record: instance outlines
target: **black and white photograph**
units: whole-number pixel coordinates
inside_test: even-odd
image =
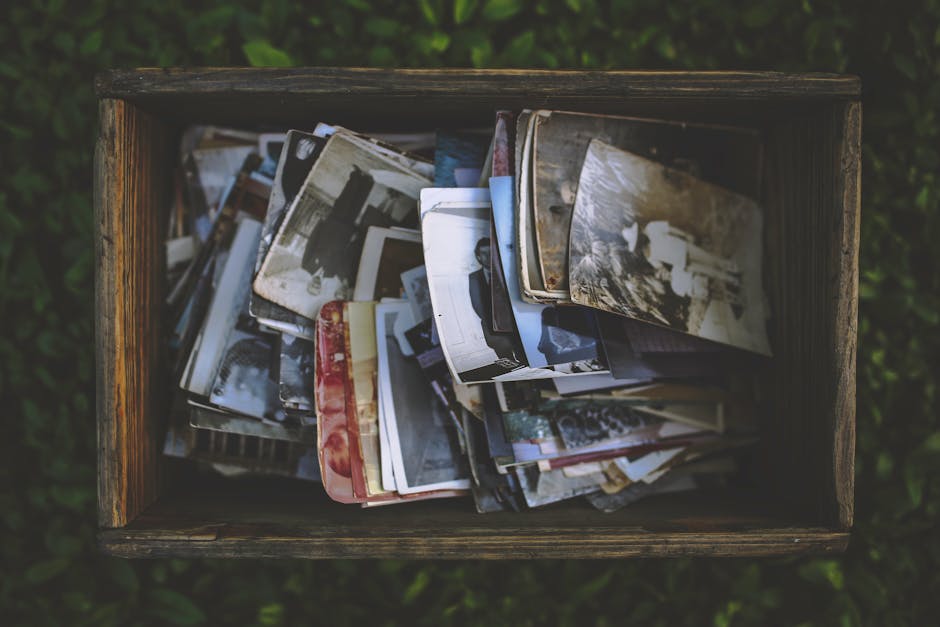
[[[753,198],[757,197],[761,156],[760,136],[755,131],[732,127],[570,112],[541,110],[534,113],[535,124],[532,153],[532,200],[533,222],[536,234],[540,272],[548,289],[568,290],[568,234],[583,158],[591,140],[597,138],[609,144],[701,178]]]
[[[528,365],[532,367],[556,366],[571,363],[569,370],[577,372],[604,371],[607,367],[602,363],[599,338],[593,311],[586,308],[574,306],[559,307],[524,301],[520,290],[519,273],[516,263],[517,238],[514,226],[514,207],[510,177],[491,178],[490,186],[493,218],[498,245],[500,249],[501,269],[505,277],[509,302]]]
[[[274,177],[268,208],[262,230],[254,272],[258,273],[287,210],[299,192],[314,163],[326,142],[325,138],[299,131],[290,131],[286,137]],[[266,299],[253,291],[251,295],[250,308],[251,313],[260,320],[262,324],[283,332],[311,339],[313,338],[313,324],[311,320]]]
[[[467,383],[489,380],[526,367],[521,347],[513,335],[493,332],[491,318],[489,263],[490,250],[488,206],[469,204],[462,208],[431,209],[423,214],[422,229],[429,288],[439,336],[449,366],[457,381]]]
[[[313,341],[282,333],[280,344],[279,397],[281,402],[286,408],[300,410],[312,410],[314,405],[315,345]]]
[[[335,299],[351,298],[365,235],[369,226],[416,226],[417,201],[421,188],[429,184],[429,180],[368,149],[341,133],[331,136],[286,215],[254,283],[254,288],[257,293],[305,317],[314,318],[323,304]]]
[[[410,309],[406,303],[381,303],[375,306],[378,359],[378,375],[379,393],[382,398],[379,419],[384,422],[391,450],[397,490],[401,495],[439,489],[470,489],[470,473],[466,458],[462,452],[457,427],[446,408],[432,391],[416,359],[406,357],[399,344],[399,339],[394,330],[399,316],[406,316],[413,325]]]
[[[591,141],[585,158],[572,218],[570,246],[569,283],[573,302],[678,330],[699,337],[770,356],[762,278],[762,210],[753,200],[684,173],[616,148],[598,140]]]
[[[180,382],[182,388],[200,397],[208,397],[216,379],[228,342],[228,336],[235,327],[248,298],[250,276],[261,227],[258,221],[246,218],[238,221],[224,264],[218,264],[216,270],[215,290],[209,303],[206,315]]]
[[[424,264],[420,230],[371,226],[368,228],[356,279],[353,301],[379,301],[385,298],[403,298],[406,293],[402,281],[402,274]]]
[[[277,365],[279,354],[276,349],[276,336],[259,331],[256,322],[247,312],[247,300],[245,306],[227,340],[219,370],[209,397],[210,402],[226,409],[257,418],[281,422],[285,421],[286,415],[278,396]]]
[[[423,264],[401,273],[400,279],[404,289],[405,296],[411,306],[414,317],[417,321],[430,320],[433,315],[427,278],[426,268]]]
[[[631,404],[620,402],[597,402],[577,400],[564,400],[544,403],[539,410],[552,421],[567,448],[583,447],[624,436],[639,430],[660,425],[664,419],[637,412]]]

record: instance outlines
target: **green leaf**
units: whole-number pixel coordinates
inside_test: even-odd
[[[108,568],[110,575],[110,580],[128,594],[136,594],[140,587],[138,578],[135,569],[128,560],[117,558],[112,558],[108,560]]]
[[[287,53],[271,45],[268,41],[259,39],[247,42],[242,47],[243,53],[251,65],[255,67],[288,67],[294,64]]]
[[[284,606],[279,603],[270,603],[259,608],[258,615],[258,621],[261,625],[268,626],[275,626],[284,624]]]
[[[202,610],[187,597],[173,590],[157,588],[150,591],[149,595],[151,602],[150,610],[155,615],[175,625],[197,625],[206,621],[206,617]]]
[[[800,566],[799,571],[800,575],[805,579],[814,583],[826,583],[836,590],[841,590],[844,586],[844,577],[841,564],[835,560],[830,560],[814,559]]]
[[[894,53],[893,58],[895,67],[911,81],[915,81],[917,77],[917,68],[915,62],[908,57],[898,53]]]
[[[525,63],[531,54],[535,44],[535,33],[530,30],[523,33],[512,40],[509,43],[502,53],[501,58],[512,64],[516,65]]]
[[[366,21],[364,26],[366,31],[371,34],[381,38],[387,38],[392,37],[398,33],[400,26],[398,22],[387,18],[373,17]]]
[[[483,10],[483,14],[485,18],[491,21],[500,21],[508,19],[519,13],[523,7],[521,0],[487,0]]]
[[[438,26],[440,22],[441,10],[441,4],[440,0],[419,0],[418,5],[421,12],[427,22],[433,26]]]
[[[405,590],[402,601],[406,605],[411,603],[416,600],[430,583],[430,576],[426,569],[420,570],[412,581]]]
[[[929,452],[934,453],[940,452],[940,431],[931,434],[925,439],[923,445],[925,449]]]
[[[459,25],[470,19],[477,7],[477,0],[455,0],[453,13],[455,23]]]
[[[39,584],[47,581],[65,571],[69,564],[68,558],[54,558],[35,563],[29,567],[25,574],[25,579],[32,584]]]
[[[103,40],[103,32],[99,29],[88,34],[83,40],[79,49],[80,53],[84,55],[91,55],[95,54],[100,50]]]
[[[742,14],[742,21],[744,25],[750,28],[761,28],[767,26],[774,18],[776,14],[776,8],[771,2],[756,2],[751,5],[749,9]]]

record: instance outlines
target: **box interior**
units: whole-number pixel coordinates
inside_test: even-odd
[[[278,99],[231,95],[141,96],[123,104],[139,123],[125,125],[120,143],[137,149],[122,167],[149,169],[153,191],[120,208],[149,224],[155,241],[126,262],[150,273],[157,286],[134,293],[140,307],[151,314],[157,340],[141,352],[142,368],[154,375],[137,378],[143,400],[137,424],[126,429],[132,445],[149,451],[138,466],[129,467],[126,527],[103,514],[102,527],[125,527],[102,541],[114,551],[136,532],[141,537],[179,537],[199,544],[202,533],[242,538],[305,538],[332,533],[345,537],[430,538],[459,529],[468,536],[611,533],[788,531],[798,537],[825,537],[837,544],[844,541],[843,530],[851,526],[851,488],[847,498],[838,469],[837,432],[849,369],[854,399],[854,317],[847,321],[842,256],[856,254],[846,248],[843,183],[847,117],[855,104],[846,100],[753,98],[748,100],[670,97],[636,100],[619,98],[540,94],[529,97],[470,96],[350,97],[339,93],[310,101],[287,94]],[[294,480],[257,478],[226,480],[199,472],[191,462],[164,458],[160,452],[168,408],[165,354],[159,349],[165,329],[159,314],[164,291],[162,243],[173,166],[178,158],[178,135],[187,124],[208,123],[268,130],[311,127],[321,120],[368,132],[491,126],[495,109],[524,107],[561,109],[756,127],[764,138],[762,199],[765,210],[765,285],[774,315],[769,328],[776,358],[764,378],[770,411],[759,417],[762,439],[739,484],[727,489],[651,497],[612,514],[598,513],[581,499],[519,514],[477,515],[469,498],[364,509],[332,503],[319,485]],[[850,333],[851,364],[842,352]],[[132,475],[141,472],[154,475],[151,482]]]

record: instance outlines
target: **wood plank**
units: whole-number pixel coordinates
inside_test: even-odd
[[[107,71],[96,76],[96,87],[99,97],[120,98],[149,97],[162,94],[253,94],[279,99],[318,95],[342,94],[348,96],[380,95],[384,98],[466,94],[470,95],[495,94],[510,98],[517,96],[575,96],[585,99],[612,97],[638,99],[667,95],[673,99],[696,98],[719,99],[778,99],[859,98],[861,81],[855,76],[832,74],[794,74],[775,72],[686,72],[630,71],[422,69],[334,68],[304,68],[147,68]]]
[[[534,511],[479,515],[468,498],[365,510],[332,502],[310,484],[265,478],[229,480],[196,476],[165,494],[126,528],[101,532],[98,538],[103,549],[116,555],[154,557],[174,555],[226,557],[392,557],[425,558],[606,557],[692,555],[748,555],[833,552],[843,550],[849,536],[841,531],[803,524],[760,492],[725,489],[687,492],[648,498],[612,514],[599,513],[581,499]]]
[[[774,531],[687,533],[606,532],[590,528],[562,531],[546,529],[543,536],[495,534],[482,530],[454,530],[447,534],[433,534],[420,537],[401,537],[389,534],[364,537],[339,534],[319,537],[299,536],[273,536],[262,528],[208,531],[198,529],[192,532],[180,531],[164,534],[108,529],[99,533],[99,547],[104,553],[125,558],[161,558],[165,557],[346,559],[351,558],[408,559],[616,559],[636,557],[677,557],[681,556],[738,557],[837,554],[846,550],[849,533],[825,530],[797,528]]]
[[[843,529],[851,529],[854,517],[855,437],[856,411],[856,379],[860,222],[861,153],[862,104],[857,101],[835,108],[841,140],[837,150],[838,167],[836,172],[838,179],[835,191],[835,204],[837,208],[829,248],[833,272],[829,283],[835,290],[831,324],[834,360],[834,372],[830,386],[831,394],[832,469],[835,511],[831,517]]]
[[[100,527],[123,527],[158,495],[158,429],[153,417],[163,413],[162,388],[165,375],[159,357],[164,349],[159,313],[162,295],[163,241],[162,208],[168,190],[161,161],[166,149],[162,128],[156,120],[125,101],[106,99],[99,102],[99,135],[95,151],[96,287],[96,403],[98,419],[98,515]]]

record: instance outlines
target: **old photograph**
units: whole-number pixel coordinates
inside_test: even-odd
[[[753,198],[757,198],[761,155],[760,137],[755,131],[733,127],[671,122],[659,120],[541,110],[534,113],[535,124],[532,153],[532,200],[533,224],[538,244],[539,267],[546,289],[568,290],[568,239],[572,212],[585,153],[591,140],[596,139],[706,180]]]
[[[406,316],[412,324],[411,311],[406,303],[376,304],[376,334],[378,345],[378,381],[382,398],[380,419],[386,422],[398,492],[405,494],[441,489],[468,489],[470,485],[470,473],[466,459],[461,450],[457,427],[444,406],[432,391],[417,361],[404,355],[394,330],[398,316]]]
[[[280,346],[279,397],[285,408],[300,410],[312,410],[314,405],[315,345],[312,341],[282,333]]]
[[[423,264],[401,273],[400,279],[404,289],[405,296],[411,306],[414,319],[418,321],[429,320],[433,317],[433,313],[427,278],[426,268]]]
[[[373,302],[347,302],[345,306],[346,340],[348,344],[348,369],[355,407],[347,415],[347,420],[350,424],[349,433],[358,437],[358,451],[361,461],[361,470],[367,497],[384,493],[381,477],[380,444],[378,425],[377,375],[377,345],[375,331],[375,310]]]
[[[489,262],[490,250],[488,205],[468,205],[464,208],[450,208],[441,211],[429,210],[424,215],[422,223],[428,279],[438,332],[448,364],[457,379],[464,383],[486,381],[524,367],[525,363],[521,348],[513,335],[493,332],[491,317]]]
[[[348,387],[343,312],[343,304],[337,301],[325,303],[316,321],[316,368],[315,391],[317,419],[317,447],[324,489],[333,500],[343,503],[358,502],[353,488],[352,477],[352,459],[350,453],[350,440],[347,425],[347,397],[351,397]]]
[[[416,207],[420,189],[430,183],[427,179],[368,149],[341,133],[331,136],[286,215],[254,283],[255,292],[305,317],[315,317],[321,306],[330,300],[351,298],[365,234],[369,226],[416,226]]]
[[[405,296],[405,288],[402,283],[402,274],[424,264],[420,230],[369,226],[356,278],[353,301],[378,301],[384,298],[401,298]]]
[[[280,157],[275,175],[256,259],[255,276],[258,273],[287,210],[299,192],[314,163],[326,142],[325,138],[298,131],[290,131],[287,135]],[[309,339],[313,338],[313,324],[311,319],[304,317],[264,298],[253,291],[251,296],[250,307],[251,313],[265,324],[281,331]]]
[[[601,358],[599,338],[593,312],[583,307],[566,307],[527,302],[523,299],[518,278],[519,272],[516,262],[517,238],[514,226],[514,208],[511,179],[507,177],[491,179],[490,186],[493,220],[502,263],[501,270],[505,277],[509,302],[528,365],[532,367],[554,366],[574,362],[584,362],[584,370],[602,371],[606,369]]]
[[[753,200],[679,171],[616,148],[598,140],[592,140],[586,155],[572,217],[569,272],[571,298],[577,303],[667,327],[764,355],[771,353],[766,331],[766,314],[762,281],[762,210]]]

